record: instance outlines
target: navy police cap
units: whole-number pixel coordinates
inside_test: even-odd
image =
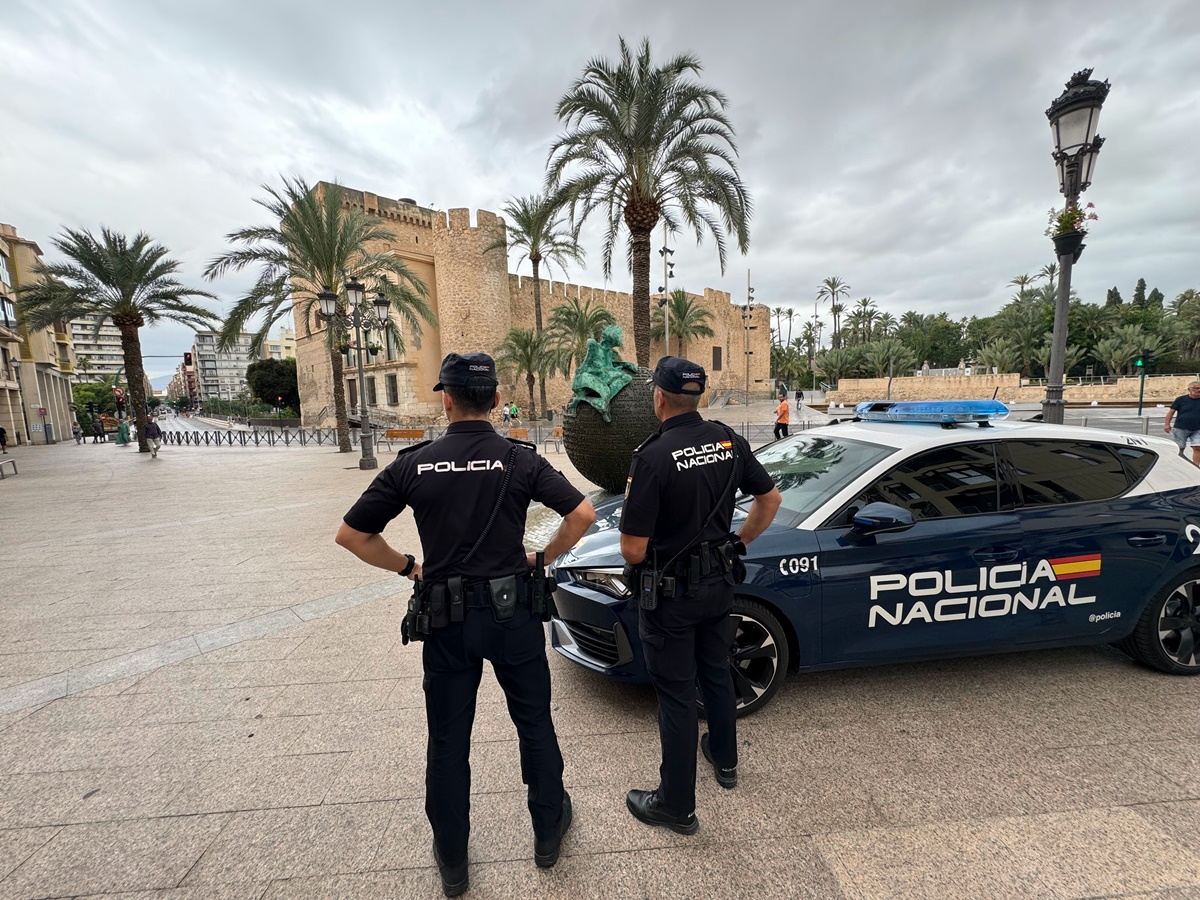
[[[664,356],[658,362],[650,380],[663,391],[675,394],[700,394],[704,392],[706,384],[706,374],[704,368],[698,364],[686,359],[670,356]]]
[[[460,387],[475,386],[498,386],[498,381],[494,359],[481,351],[464,354],[450,353],[443,360],[440,368],[439,381],[434,387],[434,391],[441,391],[446,386]]]

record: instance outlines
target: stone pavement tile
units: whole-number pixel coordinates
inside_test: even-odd
[[[738,787],[731,792],[718,786],[710,768],[701,759],[697,788],[697,813],[701,822],[701,830],[712,839],[729,840],[768,839],[777,835],[794,834],[813,834],[850,828],[872,828],[886,823],[885,815],[874,802],[869,782],[833,777],[800,777],[790,780],[776,780],[753,775],[740,776]],[[643,787],[653,786],[654,779],[643,783]]]
[[[260,900],[269,887],[269,881],[260,883],[235,883],[206,885],[190,888],[178,888],[159,890],[99,894],[76,898],[74,900]]]
[[[525,859],[532,865],[533,849],[533,830],[527,806],[527,794],[522,785],[522,790],[472,796],[470,813],[471,827],[469,857],[472,862]],[[370,866],[372,870],[422,868],[432,864],[431,845],[432,833],[421,802],[401,801],[379,846],[378,852]],[[565,853],[574,831],[574,825],[563,843]],[[579,822],[579,809],[576,803],[575,822]]]
[[[422,675],[416,674],[410,676],[397,678],[392,692],[387,699],[385,708],[395,710],[413,710],[413,714],[423,718],[425,700]],[[477,698],[477,704],[493,702],[504,697],[498,688],[485,687],[489,680],[489,673],[485,670]]]
[[[371,898],[441,897],[441,882],[431,860],[430,868],[333,876],[283,879],[271,882],[262,900],[344,900],[348,898],[367,900]],[[470,897],[474,900],[480,896],[472,869]]]
[[[0,743],[0,774],[67,771],[82,769],[140,765],[175,738],[182,726],[174,725],[134,726],[88,731],[28,731],[14,734],[10,728],[5,733],[5,740]]]
[[[83,698],[69,697],[51,702],[23,720],[14,727],[14,731],[82,731],[129,726],[144,716],[153,707],[153,701],[148,695],[118,695]]]
[[[266,710],[274,699],[284,688],[280,686],[268,687],[259,686],[252,688],[221,688],[206,690],[159,692],[138,695],[147,699],[148,705],[146,711],[137,721],[141,724],[158,723],[183,723],[237,719],[252,719]]]
[[[1187,801],[1142,803],[1128,808],[1146,820],[1159,831],[1176,839],[1180,844],[1194,845],[1196,823],[1200,821],[1200,800],[1185,800]]]
[[[511,791],[522,784],[518,741],[514,739],[509,741],[473,742],[470,755],[471,783],[472,795]]]
[[[62,672],[82,662],[91,660],[95,655],[90,651],[22,652],[0,652],[0,677],[20,677],[28,681],[48,675]]]
[[[1162,742],[1152,742],[1124,745],[1117,748],[1132,758],[1139,760],[1151,769],[1162,774],[1183,787],[1190,797],[1200,796],[1200,741],[1188,741],[1174,740]],[[1168,799],[1157,797],[1144,797],[1143,799]]]
[[[176,730],[171,741],[158,749],[155,758],[212,760],[230,758],[265,757],[283,755],[290,752],[290,746],[309,726],[308,719],[301,717],[269,719],[252,719],[245,721],[232,721],[194,722],[171,726]]]
[[[90,787],[93,778],[88,771],[71,771],[14,775],[0,778],[0,822],[7,828],[59,825],[70,821],[70,813]]]
[[[55,827],[44,827],[40,828],[13,828],[0,831],[0,882],[28,859],[58,833],[60,829]]]
[[[292,716],[308,716],[367,710],[378,710],[387,708],[389,698],[397,684],[396,680],[364,681],[340,680],[332,683],[306,684],[287,684],[277,695],[264,711],[264,718],[272,718]],[[252,688],[244,683],[241,688],[248,691]]]
[[[287,657],[294,659],[303,659],[332,656],[349,655],[367,656],[384,655],[391,657],[401,648],[399,635],[382,635],[378,636],[327,634],[319,633],[300,641]]]
[[[91,697],[99,697],[116,696],[134,688],[146,675],[142,673],[127,676],[113,680],[89,689],[72,692],[71,696],[76,699]]]
[[[630,787],[652,786],[657,782],[660,757],[659,737],[657,731],[653,733],[638,732],[580,736],[560,736],[559,741],[564,761],[564,783],[570,788],[591,785],[617,785],[626,784]]]
[[[587,854],[658,848],[679,848],[695,842],[695,836],[682,836],[663,828],[648,826],[633,818],[625,804],[625,794],[631,786],[623,780],[615,785],[578,787],[570,790],[573,802],[574,818],[572,826],[564,840],[564,852],[574,854]],[[525,793],[521,790],[512,801],[524,811]],[[526,832],[530,829],[527,811],[523,823]],[[706,833],[703,818],[701,818],[701,833]],[[638,787],[653,787],[648,783]],[[715,833],[705,837],[715,839]]]
[[[301,659],[270,660],[254,663],[238,686],[257,685],[304,685],[342,682],[351,678],[361,662],[358,656],[351,654]]]
[[[199,663],[199,656],[185,661],[161,667],[142,678],[128,693],[145,693],[171,691],[211,689],[233,687],[253,672],[259,664],[253,661],[228,662],[219,664],[203,665]]]
[[[966,823],[845,831],[813,836],[813,843],[821,851],[845,895],[863,900],[906,898],[913,900],[980,900],[984,898],[1038,898],[1042,900],[1065,900],[1078,895],[1061,892],[1025,859],[1009,850],[999,838],[999,819],[986,823]]]
[[[809,837],[789,837],[742,843],[734,842],[667,850],[655,850],[632,854],[628,865],[640,879],[646,896],[652,900],[686,897],[741,897],[752,898],[778,896],[816,900],[834,900],[845,896],[825,859]]]
[[[643,859],[655,850],[642,853],[614,853],[562,856],[554,867],[542,870],[528,860],[472,864],[470,868],[472,898],[554,898],[558,900],[607,900],[611,898],[644,898],[646,894],[641,882],[642,866],[650,864]],[[708,892],[699,892],[689,896],[718,896]],[[689,894],[677,892],[672,897],[685,897]]]
[[[424,752],[401,755],[392,750],[377,751],[365,750],[352,753],[342,770],[332,781],[324,798],[324,803],[344,803],[401,799],[423,800],[425,793],[425,756]]]
[[[399,649],[398,642],[396,650],[366,654],[361,657],[361,663],[352,676],[357,680],[414,678],[422,675],[421,654]]]
[[[368,871],[397,804],[388,802],[349,804],[238,813],[187,876],[182,886],[188,887],[218,884],[232,880],[251,881],[307,877]]]
[[[309,716],[303,719],[309,725],[288,748],[288,752],[296,754],[347,751],[386,751],[419,760],[423,766],[427,741],[425,716],[423,710],[385,710]]]
[[[334,781],[345,766],[351,754],[316,754],[300,756],[279,756],[257,759],[227,759],[214,761],[200,771],[175,797],[169,807],[170,814],[182,815],[206,812],[308,806],[320,804]]]
[[[1200,776],[1192,769],[1189,787],[1187,769],[1173,769],[1173,765],[1153,752],[1146,752],[1139,746],[1102,745],[1098,746],[1049,749],[1020,762],[1025,777],[1021,788],[1036,799],[1040,812],[1054,812],[1143,802],[1149,799],[1162,801],[1187,798],[1200,788]],[[1200,752],[1193,750],[1194,764],[1200,764]],[[1155,766],[1156,758],[1165,765]],[[1183,761],[1176,757],[1175,764]]]
[[[66,826],[3,882],[3,888],[17,896],[55,896],[176,887],[229,821],[227,815],[132,820],[115,823]]]
[[[1200,855],[1148,824],[1147,820],[1129,808],[1117,807],[1076,812],[998,820],[989,830],[991,836],[1006,846],[1018,859],[1023,870],[1032,872],[1036,881],[1049,885],[1062,895],[1072,897],[1106,896],[1172,888],[1200,886]]]

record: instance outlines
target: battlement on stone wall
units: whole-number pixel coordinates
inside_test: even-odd
[[[492,231],[505,225],[504,220],[495,213],[485,210],[475,210],[476,225],[472,227],[470,210],[466,208],[452,208],[445,212],[438,211],[434,217],[435,230],[456,233],[460,233],[483,230]]]
[[[403,200],[380,197],[374,193],[351,189],[340,185],[343,195],[344,207],[359,209],[385,220],[403,222],[428,228],[432,228],[435,215],[434,211]],[[332,186],[325,182],[320,182],[316,187]]]

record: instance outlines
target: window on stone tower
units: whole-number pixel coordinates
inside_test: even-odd
[[[398,405],[398,391],[397,376],[394,374],[389,374],[385,376],[385,383],[387,399],[387,403],[392,406]]]
[[[723,348],[719,346],[714,346],[712,350],[712,371],[722,371],[722,354]]]

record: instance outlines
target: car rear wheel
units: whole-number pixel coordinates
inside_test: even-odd
[[[789,650],[786,632],[775,615],[761,603],[741,597],[735,597],[731,618],[735,624],[733,641],[730,654],[730,667],[739,717],[747,715],[766,705],[780,688],[788,672]],[[703,715],[703,700],[698,698],[700,710]]]
[[[1135,656],[1145,664],[1171,674],[1190,675],[1200,674],[1200,573],[1193,572],[1178,578],[1148,604],[1132,636],[1132,647]]]

